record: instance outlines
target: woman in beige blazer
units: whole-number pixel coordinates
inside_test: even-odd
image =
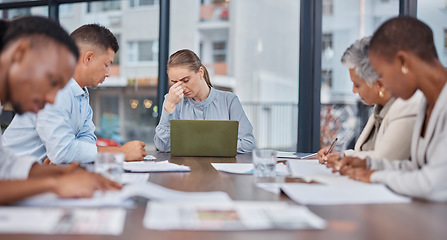
[[[345,151],[344,155],[349,156],[379,158],[386,158],[392,160],[405,159],[410,156],[411,135],[418,108],[418,105],[422,98],[422,94],[418,93],[408,100],[396,99],[385,89],[381,81],[369,64],[368,51],[371,36],[357,41],[346,50],[341,60],[344,65],[349,68],[350,76],[353,83],[353,93],[357,93],[366,105],[375,105],[374,110],[356,143],[354,149]],[[335,150],[328,154],[328,148],[322,148],[318,153],[318,158],[321,164],[327,164],[330,168],[333,162],[339,161],[340,153]]]

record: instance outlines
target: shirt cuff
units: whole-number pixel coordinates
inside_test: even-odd
[[[371,159],[370,157],[369,162],[369,166],[368,168],[372,170],[384,170],[384,159],[380,158]]]
[[[81,141],[79,146],[81,150],[75,161],[81,163],[91,163],[95,161],[98,149],[95,143],[83,142]]]
[[[366,167],[367,169],[371,169],[371,161],[372,161],[370,157],[366,157],[365,159],[366,163]]]
[[[386,176],[386,172],[384,171],[374,171],[370,176],[370,181],[374,183],[385,183]]]
[[[17,159],[17,162],[12,166],[11,171],[11,178],[16,179],[27,179],[31,168],[35,163],[39,163],[40,164],[37,158],[29,156],[25,156]]]
[[[174,117],[174,112],[170,113],[168,113],[163,107],[162,114],[160,121],[160,125],[161,125],[165,128],[170,129],[170,119],[171,121]]]

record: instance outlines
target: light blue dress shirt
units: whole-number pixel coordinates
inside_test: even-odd
[[[0,131],[0,179],[4,180],[19,179],[24,179],[28,178],[29,172],[33,164],[37,162],[37,159],[29,156],[19,157],[13,152],[11,150],[4,147],[1,140],[2,136],[1,129]],[[0,102],[0,115],[2,112],[2,107]]]
[[[197,102],[190,98],[184,97],[177,105],[174,112],[168,113],[164,108],[164,103],[163,105],[161,118],[159,123],[155,130],[154,143],[158,150],[164,152],[170,151],[170,120],[174,119],[197,120],[234,120],[239,122],[237,149],[237,153],[247,153],[252,151],[255,147],[255,140],[253,134],[253,128],[250,122],[246,116],[238,97],[234,93],[217,90],[212,87],[208,98],[201,102]],[[164,102],[166,102],[167,95],[166,93]]]
[[[82,89],[74,79],[71,79],[63,89],[58,92],[54,105],[48,104],[37,114],[25,114],[15,116],[13,120],[6,130],[3,136],[3,144],[20,156],[35,156],[42,162],[47,156],[54,163],[60,164],[63,163],[80,162],[82,163],[94,161],[97,153],[96,136],[94,135],[95,127],[92,120],[92,110],[89,104],[89,95],[87,89]]]

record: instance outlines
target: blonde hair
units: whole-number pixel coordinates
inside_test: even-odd
[[[176,52],[172,54],[169,58],[167,65],[167,70],[168,72],[170,68],[177,67],[185,67],[192,71],[197,72],[199,71],[200,67],[202,67],[204,71],[204,76],[205,81],[209,87],[213,87],[213,86],[210,81],[210,78],[208,72],[206,68],[202,63],[198,56],[192,51],[187,49],[183,49]]]

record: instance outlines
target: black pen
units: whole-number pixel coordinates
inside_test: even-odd
[[[338,138],[335,138],[330,147],[328,151],[325,155],[326,155],[330,154],[334,147],[336,142],[337,142]],[[326,161],[327,160],[323,159],[322,163],[323,165]]]

